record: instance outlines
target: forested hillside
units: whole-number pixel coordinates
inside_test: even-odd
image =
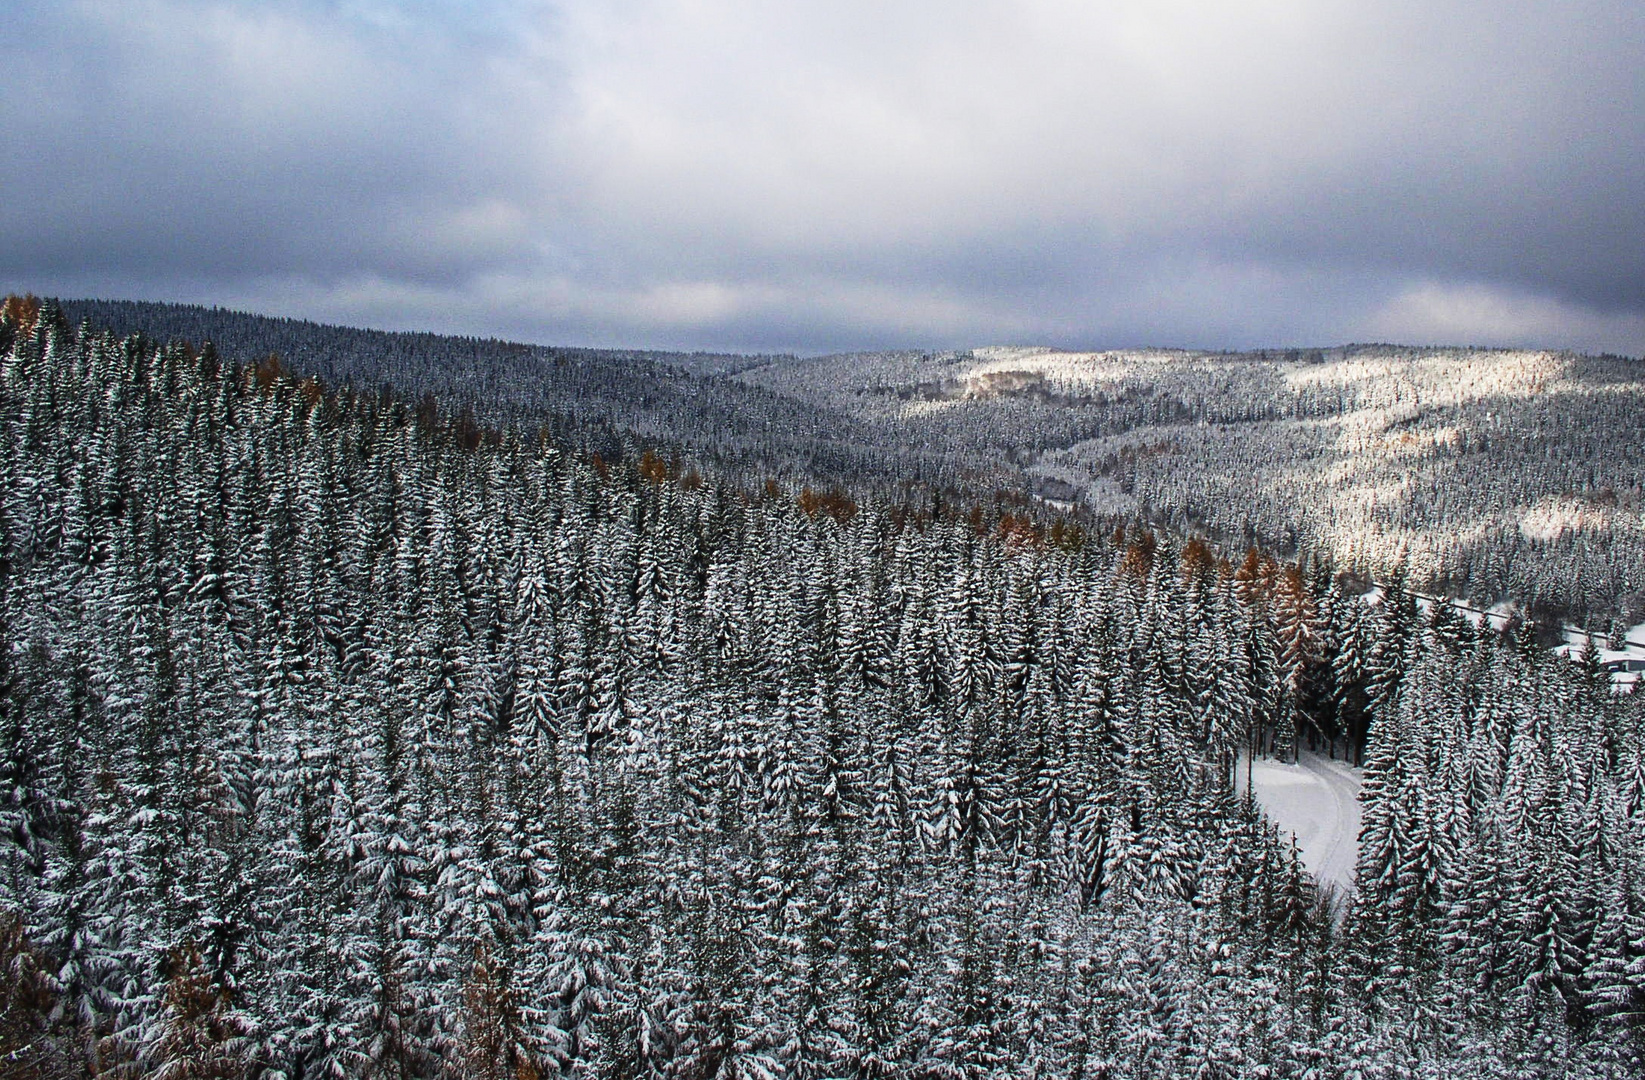
[[[1230,548],[1315,553],[1342,569],[1383,580],[1399,574],[1428,591],[1467,598],[1481,608],[1506,600],[1543,618],[1620,619],[1625,626],[1645,619],[1645,360],[1477,349],[1421,349],[1370,345],[1334,349],[1232,354],[1154,350],[1077,354],[1027,349],[989,349],[934,358],[884,354],[771,362],[739,373],[738,379],[839,409],[890,432],[888,443],[943,446],[957,455],[1014,462],[1043,493],[1121,518],[1140,515],[1183,535],[1203,534]]]
[[[149,341],[75,333],[52,311],[9,305],[0,321],[0,957],[0,1057],[14,1075],[334,1077],[1637,1076],[1645,1060],[1645,695],[1612,695],[1603,675],[1441,615],[1430,621],[1397,586],[1374,607],[1316,570],[1252,555],[1232,566],[1203,545],[1026,518],[991,503],[727,480],[642,454],[614,463],[528,427],[481,431],[456,412]],[[1355,896],[1324,897],[1233,780],[1242,747],[1285,753],[1299,741],[1365,760],[1365,824]]]
[[[972,495],[1034,492],[1109,521],[1141,518],[1182,538],[1201,534],[1225,551],[1262,550],[1326,559],[1338,570],[1466,599],[1482,609],[1504,601],[1551,625],[1568,618],[1608,632],[1645,620],[1645,360],[1536,352],[1360,346],[1235,354],[1150,350],[1081,354],[1032,349],[847,354],[812,358],[546,348],[499,341],[360,330],[179,305],[74,300],[63,307],[71,324],[214,346],[227,360],[252,364],[274,353],[292,371],[367,394],[392,386],[403,401],[424,401],[483,426],[546,427],[556,442],[616,461],[649,450],[711,463],[717,474],[751,484],[764,475],[896,494],[907,483]]]
[[[71,301],[61,307],[72,327],[84,323],[120,336],[139,333],[158,343],[186,341],[199,348],[209,342],[224,359],[240,364],[263,363],[275,356],[283,369],[366,395],[389,389],[398,399],[488,428],[544,429],[556,443],[617,461],[650,450],[710,459],[721,474],[818,476],[881,483],[897,480],[946,480],[949,471],[941,454],[887,444],[878,431],[840,410],[800,401],[725,376],[745,366],[782,358],[544,347],[500,340],[366,330],[185,305],[103,301]]]

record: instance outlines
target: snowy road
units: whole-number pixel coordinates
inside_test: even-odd
[[[1258,801],[1276,825],[1296,836],[1303,863],[1323,882],[1333,883],[1344,889],[1351,888],[1357,856],[1357,843],[1361,820],[1358,796],[1361,785],[1361,771],[1318,754],[1303,752],[1300,764],[1294,765],[1265,758],[1254,762],[1253,779]],[[1245,769],[1242,762],[1239,774],[1240,783],[1244,783]]]

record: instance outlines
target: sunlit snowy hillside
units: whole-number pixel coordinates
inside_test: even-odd
[[[913,446],[938,447],[971,463],[1014,463],[1040,494],[1106,515],[1143,517],[1186,533],[1204,532],[1233,548],[1253,544],[1282,552],[1312,551],[1339,567],[1382,578],[1403,570],[1414,583],[1488,604],[1507,599],[1536,608],[1635,616],[1645,605],[1645,523],[1641,503],[1645,439],[1645,362],[1620,358],[1534,352],[1356,346],[1341,349],[1232,354],[1153,350],[1093,353],[1001,348],[947,355],[875,354],[774,361],[741,372],[739,379],[859,417]]]

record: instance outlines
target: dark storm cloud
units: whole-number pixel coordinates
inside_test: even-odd
[[[0,159],[0,285],[64,292],[206,300],[346,321],[510,334],[545,340],[812,349],[995,341],[1236,345],[1375,339],[1520,343],[1645,351],[1645,20],[1634,2],[1167,0],[865,3],[620,0],[550,3],[136,1],[22,6],[0,95],[10,152]]]

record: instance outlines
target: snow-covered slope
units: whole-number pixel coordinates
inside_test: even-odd
[[[1080,503],[1100,514],[1147,519],[1228,543],[1328,554],[1334,566],[1382,578],[1398,572],[1428,591],[1461,596],[1482,609],[1507,598],[1546,618],[1573,613],[1637,619],[1645,610],[1645,503],[1639,481],[1645,433],[1645,362],[1534,351],[1367,346],[1238,354],[1149,350],[1080,353],[998,348],[939,354],[863,354],[766,363],[737,377],[780,395],[809,401],[883,429],[886,443],[939,449],[965,469],[1001,466],[1048,500]]]
[[[1352,888],[1362,811],[1358,800],[1362,779],[1362,771],[1315,753],[1303,752],[1299,764],[1284,763],[1271,759],[1259,759],[1252,764],[1251,775],[1257,799],[1272,820],[1285,831],[1294,835],[1304,864],[1322,881],[1346,889]]]
[[[1417,589],[1465,598],[1481,610],[1507,600],[1539,620],[1645,619],[1645,466],[1645,361],[1547,352],[1368,345],[1242,353],[1144,349],[1073,353],[1034,348],[858,353],[819,357],[717,355],[558,348],[425,334],[392,334],[176,305],[73,301],[62,308],[70,322],[213,344],[227,358],[248,363],[276,352],[295,373],[376,392],[386,384],[410,401],[432,396],[447,415],[470,411],[482,426],[515,426],[612,461],[648,450],[713,463],[715,472],[757,482],[779,475],[820,486],[897,488],[910,481],[978,496],[1034,494],[1054,509],[1148,522],[1215,541],[1237,556],[1251,543],[1277,554],[1327,555],[1333,567],[1384,581],[1397,573]]]

